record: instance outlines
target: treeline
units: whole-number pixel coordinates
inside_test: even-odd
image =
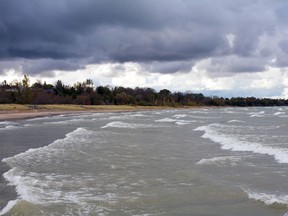
[[[242,97],[233,98],[211,97],[206,97],[201,93],[194,93],[188,92],[184,93],[180,92],[171,92],[167,89],[163,89],[158,92],[151,88],[130,88],[120,87],[98,86],[94,87],[93,81],[90,78],[83,82],[77,82],[72,86],[66,85],[59,79],[54,85],[40,82],[39,80],[32,84],[30,84],[29,76],[25,75],[22,81],[15,81],[9,84],[4,80],[0,85],[0,103],[33,104],[70,104],[93,105],[124,105],[159,106],[239,106],[288,106],[288,100],[282,99],[273,99],[267,98],[261,99],[253,97],[244,98]]]

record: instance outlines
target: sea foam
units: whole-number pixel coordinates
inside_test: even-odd
[[[4,207],[0,213],[0,216],[7,214],[13,207],[17,204],[18,200],[13,200],[9,201],[5,207]]]
[[[221,157],[217,157],[206,159],[202,159],[195,164],[198,165],[209,165],[224,166],[236,166],[238,162],[240,162],[242,159],[242,157],[236,156],[225,156]]]
[[[245,123],[245,121],[234,119],[229,121],[227,122],[229,123]]]
[[[114,121],[109,123],[108,123],[104,126],[101,127],[102,129],[107,128],[125,128],[129,129],[146,128],[151,127],[151,125],[145,124],[132,123],[128,123],[120,121]]]
[[[221,132],[222,131],[217,128],[223,128],[223,125],[216,123],[206,126],[202,126],[195,129],[193,130],[198,131],[204,131],[204,133],[201,137],[209,139],[215,142],[221,144],[221,148],[226,150],[237,151],[244,151],[273,156],[276,161],[280,163],[288,163],[288,149],[284,148],[279,148],[275,147],[265,146],[260,143],[243,141],[238,138],[237,135],[233,134],[234,133],[229,134]]]
[[[5,208],[1,211],[0,215],[3,215],[10,211],[18,202],[25,201],[31,203],[44,205],[54,203],[68,202],[69,203],[79,203],[85,200],[91,199],[81,182],[96,181],[89,176],[80,176],[60,175],[48,170],[39,172],[42,166],[48,163],[47,167],[51,166],[55,167],[60,166],[63,161],[61,158],[70,156],[67,151],[74,150],[74,152],[80,152],[77,150],[81,150],[81,143],[85,143],[89,141],[89,136],[94,132],[81,128],[77,128],[77,129],[67,134],[65,138],[57,140],[47,146],[28,150],[15,156],[3,159],[2,161],[7,163],[12,168],[2,175],[10,185],[14,186],[18,195],[17,200],[13,200],[8,203]],[[72,184],[76,187],[79,182],[79,191],[74,191],[63,193],[62,187],[68,186]]]
[[[155,120],[155,122],[174,122],[179,121],[174,119],[168,118],[164,118],[162,119]]]
[[[247,188],[242,188],[245,193],[247,194],[250,199],[252,199],[263,202],[267,205],[276,205],[274,204],[288,205],[288,195],[274,194],[270,194],[262,192],[257,192]]]
[[[53,155],[55,155],[59,153],[62,153],[63,150],[71,148],[71,146],[77,146],[82,142],[87,142],[89,139],[89,135],[93,133],[92,131],[87,130],[83,128],[77,128],[77,129],[67,134],[66,135],[64,139],[60,139],[56,140],[52,143],[47,146],[36,148],[29,149],[26,151],[16,155],[8,158],[5,158],[1,161],[6,163],[11,167],[17,167],[24,163],[25,164],[30,164],[28,165],[32,167],[34,166],[38,167],[40,165],[45,161],[42,160],[48,160],[45,162],[51,162],[49,161]]]

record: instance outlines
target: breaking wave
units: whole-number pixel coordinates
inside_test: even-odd
[[[86,176],[79,176],[79,178],[69,175],[61,175],[47,171],[42,173],[41,166],[50,167],[61,167],[64,161],[73,157],[76,161],[81,148],[81,144],[89,142],[89,136],[94,132],[82,128],[78,128],[70,133],[66,134],[65,138],[56,140],[48,146],[38,148],[30,149],[24,152],[8,158],[5,158],[1,161],[7,163],[12,168],[2,175],[5,178],[9,185],[14,186],[18,195],[17,200],[9,201],[5,208],[1,211],[0,215],[3,215],[10,211],[16,205],[24,201],[33,204],[39,204],[43,205],[63,202],[66,203],[80,203],[82,198],[86,200],[84,187],[82,195],[74,191],[63,193],[63,187],[68,187],[72,184],[77,187],[77,182],[79,182],[79,191],[82,188],[81,181],[85,181]],[[74,153],[75,151],[75,155],[68,155]]]
[[[202,159],[195,164],[198,165],[208,165],[225,166],[233,166],[238,165],[236,164],[242,160],[242,157],[238,156],[225,156],[223,157],[217,157],[206,159]]]
[[[174,122],[179,121],[174,119],[168,118],[164,118],[162,119],[155,120],[155,122]]]
[[[204,131],[204,133],[201,137],[206,138],[212,140],[212,141],[220,144],[222,148],[222,149],[234,151],[244,151],[273,156],[276,161],[280,163],[288,163],[288,149],[284,148],[280,148],[262,145],[261,143],[244,141],[242,140],[234,134],[233,136],[233,133],[229,134],[221,132],[221,128],[223,128],[223,125],[216,123],[206,126],[202,126],[195,129],[193,130],[198,131]]]
[[[288,195],[274,194],[270,194],[261,192],[257,192],[247,188],[242,188],[243,191],[247,194],[250,199],[252,199],[263,202],[267,205],[278,205],[276,204],[284,205],[288,205]]]
[[[127,128],[132,129],[143,128],[147,128],[151,127],[151,125],[145,124],[132,123],[128,123],[120,121],[115,121],[111,122],[100,128],[103,128],[101,129],[108,128]]]
[[[245,123],[245,121],[234,119],[229,121],[227,122],[229,123]]]

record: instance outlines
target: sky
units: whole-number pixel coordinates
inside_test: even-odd
[[[95,86],[102,85],[132,87],[150,87],[158,91],[165,88],[171,91],[202,93],[207,96],[217,95],[223,97],[259,97],[288,98],[288,1],[284,0],[147,0],[25,0],[0,0],[0,82],[4,81],[11,82],[22,79],[24,74],[29,75],[31,82],[39,80],[54,84],[58,79],[68,85],[88,79],[92,79]]]

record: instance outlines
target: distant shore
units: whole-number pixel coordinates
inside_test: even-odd
[[[177,107],[151,106],[139,106],[117,105],[97,105],[93,106],[91,105],[30,105],[8,104],[0,104],[0,121],[18,120],[23,119],[27,119],[32,118],[49,116],[65,114],[79,113],[92,112],[123,112],[136,111],[151,110],[174,109],[179,108]]]

